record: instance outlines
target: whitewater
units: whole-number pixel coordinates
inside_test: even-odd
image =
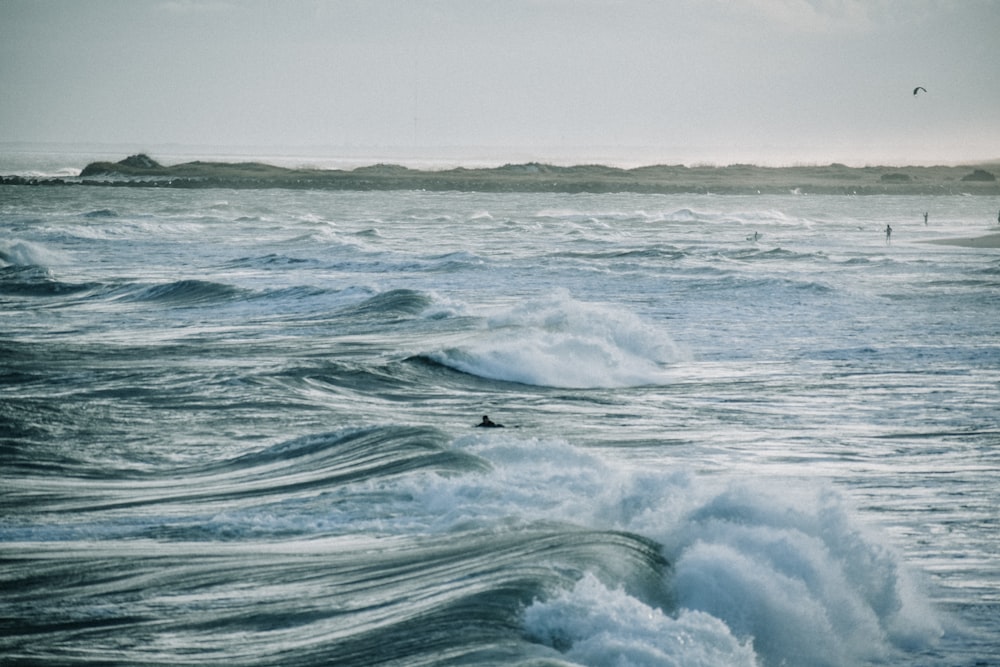
[[[1000,257],[995,250],[926,242],[996,232],[996,196],[762,196],[380,192],[2,186],[0,207],[0,665],[383,665],[972,666],[1000,664],[1000,336]],[[484,414],[505,428],[476,428]]]

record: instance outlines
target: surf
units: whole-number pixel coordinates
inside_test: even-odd
[[[553,294],[527,300],[517,305],[499,309],[484,320],[480,330],[474,332],[460,345],[426,353],[430,359],[463,372],[495,380],[541,386],[571,388],[622,387],[661,384],[669,381],[669,364],[687,358],[686,353],[663,331],[625,309],[603,304],[582,302],[572,298],[566,291],[557,290]]]

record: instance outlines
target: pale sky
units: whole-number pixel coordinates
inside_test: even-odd
[[[852,164],[954,163],[1000,158],[1000,0],[124,0],[0,0],[0,142],[47,142],[149,146],[261,147],[312,154],[346,151],[434,156],[466,154],[506,161],[673,163]]]

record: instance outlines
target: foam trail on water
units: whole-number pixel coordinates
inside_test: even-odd
[[[466,344],[428,354],[431,359],[461,371],[486,378],[542,386],[569,388],[617,387],[663,384],[669,380],[666,365],[683,359],[686,355],[670,338],[668,334],[630,312],[619,307],[576,301],[565,290],[527,301],[495,314],[486,321],[485,328]]]

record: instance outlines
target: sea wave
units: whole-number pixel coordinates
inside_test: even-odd
[[[543,386],[571,388],[640,386],[669,382],[668,364],[687,358],[686,353],[664,332],[623,308],[577,301],[565,291],[557,291],[551,295],[529,300],[493,315],[486,320],[484,328],[461,345],[427,353],[430,359],[463,372],[496,380]]]
[[[21,478],[4,492],[6,500],[44,512],[76,512],[79,517],[92,517],[111,511],[135,513],[130,519],[99,529],[101,535],[159,533],[164,525],[171,525],[174,539],[193,523],[189,512],[195,507],[197,534],[207,532],[215,539],[258,531],[265,525],[264,516],[286,515],[275,507],[258,517],[259,507],[274,500],[296,512],[301,497],[374,478],[382,480],[419,469],[456,472],[482,468],[485,464],[472,455],[447,448],[442,434],[427,428],[387,426],[352,428],[291,439],[252,453],[212,463],[150,471],[108,466],[101,470],[90,470],[80,461],[78,474],[54,475],[34,473]],[[79,518],[71,524],[51,525],[46,539],[75,539],[95,533],[93,521],[79,522]],[[285,524],[272,523],[271,529],[283,532],[301,526],[297,519]],[[8,540],[25,539],[16,528],[9,528],[1,535]],[[240,507],[255,507],[249,514],[241,514]],[[141,508],[155,508],[153,515]],[[215,519],[204,518],[218,512]],[[35,530],[32,539],[41,538]]]
[[[657,664],[654,659],[680,651],[672,632],[700,634],[707,664],[752,664],[748,647],[734,638],[754,637],[753,650],[767,664],[852,665],[885,658],[895,649],[931,645],[942,632],[940,624],[899,554],[855,520],[856,512],[836,490],[790,481],[775,488],[774,480],[705,479],[683,471],[641,471],[620,467],[601,457],[556,441],[526,440],[504,433],[457,443],[492,465],[487,471],[436,482],[419,489],[402,479],[416,503],[442,528],[472,519],[494,521],[505,515],[525,520],[560,520],[601,530],[623,530],[656,542],[670,566],[652,589],[631,590],[620,581],[581,580],[575,587],[538,601],[524,617],[528,632],[586,664],[602,664],[606,656],[630,646],[639,664]],[[730,657],[718,662],[713,656],[717,650]]]
[[[179,306],[197,306],[228,301],[240,298],[248,293],[244,290],[231,285],[210,281],[194,279],[186,279],[147,286],[134,285],[127,289],[120,298],[125,301],[154,302]]]
[[[629,595],[619,587],[609,587],[589,572],[572,588],[543,601],[537,599],[525,612],[525,629],[530,638],[557,649],[576,664],[585,665],[625,664],[636,667],[674,665],[689,667],[756,667],[759,663],[750,640],[739,640],[723,622],[707,613],[685,610],[670,614],[655,606],[648,605]]]
[[[998,265],[990,254],[912,242],[922,224],[902,198],[531,195],[143,189],[13,188],[0,268],[0,367],[0,506],[0,654],[17,663],[173,664],[194,658],[207,665],[529,664],[819,665],[990,664],[998,628],[991,604],[996,587],[995,474],[997,346],[988,316]],[[984,203],[940,197],[928,205],[971,228]],[[545,209],[579,213],[579,220],[535,217]],[[507,428],[474,428],[484,412]],[[890,246],[878,230],[889,223],[900,232]],[[760,223],[763,241],[745,242]],[[107,208],[120,217],[83,216]]]
[[[13,240],[0,241],[0,265],[23,267],[33,266],[38,267],[49,267],[63,263],[65,259],[64,255],[37,243],[15,239]]]
[[[0,266],[0,294],[18,298],[31,297],[68,297],[81,298],[102,290],[102,284],[89,282],[75,283],[61,280],[49,269],[42,266],[30,264],[22,265],[14,265]]]
[[[31,562],[34,581],[63,596],[59,564],[86,559],[86,539],[125,537],[119,556],[101,555],[102,567],[117,567],[123,574],[113,580],[90,576],[102,599],[122,594],[156,571],[143,590],[155,598],[158,581],[168,581],[175,610],[194,613],[187,623],[217,625],[228,616],[242,629],[262,614],[284,619],[282,641],[297,646],[300,632],[323,644],[325,653],[351,661],[389,637],[409,637],[418,618],[442,632],[460,627],[469,632],[471,613],[492,633],[520,624],[522,636],[579,665],[601,665],[626,655],[630,664],[739,665],[803,664],[842,667],[886,659],[896,650],[931,646],[942,629],[898,555],[855,519],[855,511],[835,489],[791,481],[776,488],[773,479],[705,478],[684,470],[635,469],[557,439],[523,438],[509,429],[451,439],[441,431],[424,427],[387,426],[346,429],[296,438],[215,463],[158,472],[111,474],[106,479],[45,477],[5,491],[5,499],[31,500],[39,513],[74,517],[72,524],[6,525],[3,541],[44,540]],[[363,591],[369,606],[381,597],[388,613],[372,616],[356,608],[350,626],[335,628],[334,616],[306,610],[353,607]],[[258,595],[237,602],[240,574],[251,559]],[[179,580],[210,593],[194,609],[176,589]],[[433,652],[461,650],[465,637],[430,643]],[[169,540],[157,553],[142,551],[148,540]],[[211,540],[210,557],[190,545]],[[281,582],[281,593],[267,593],[271,578]],[[18,571],[8,568],[6,582],[17,584]],[[140,613],[142,601],[131,601],[128,613]],[[401,654],[411,658],[423,649],[408,647]],[[81,609],[89,624],[96,610]],[[279,536],[283,543],[253,543]]]

